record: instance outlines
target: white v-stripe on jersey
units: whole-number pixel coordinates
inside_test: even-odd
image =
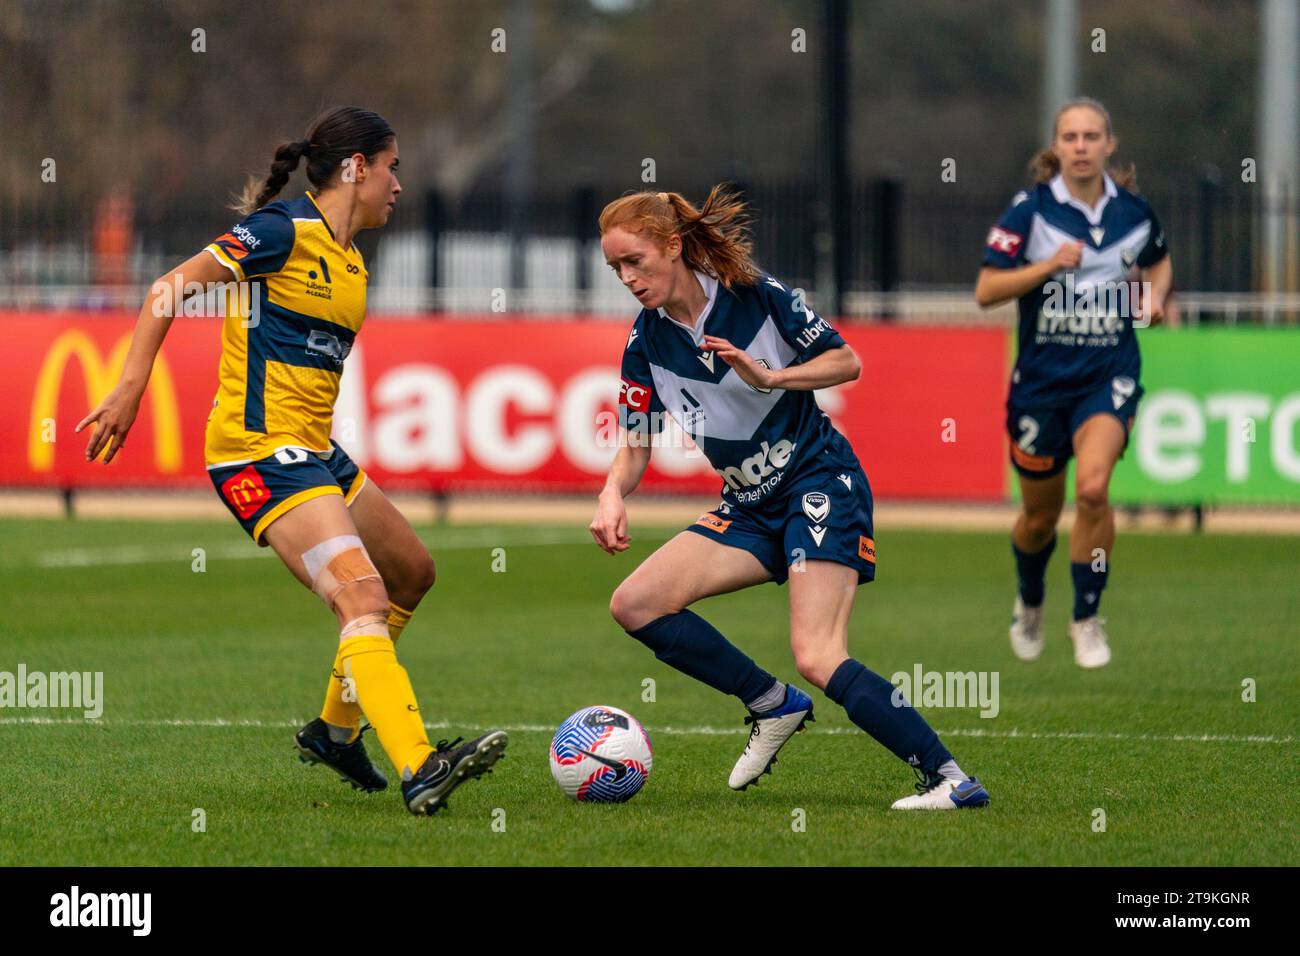
[[[846,345],[841,336],[778,279],[763,274],[755,285],[737,285],[729,290],[712,277],[695,272],[710,301],[694,326],[689,328],[668,317],[664,310],[641,310],[630,332],[622,363],[619,408],[621,426],[631,432],[659,432],[667,413],[689,434],[724,480],[723,498],[739,505],[752,505],[780,496],[780,487],[811,463],[830,455],[837,468],[858,466],[851,448],[820,409],[811,391],[759,390],[749,385],[715,353],[702,348],[705,334],[722,337],[774,371],[802,363],[829,349]]]
[[[1104,194],[1093,208],[1071,197],[1060,175],[1016,196],[988,236],[982,264],[1007,269],[1050,259],[1064,242],[1081,241],[1084,247],[1079,267],[1059,272],[1019,299],[1019,352],[1010,387],[1013,403],[1025,407],[1053,407],[1067,404],[1119,375],[1139,380],[1140,358],[1131,323],[1138,299],[1125,284],[1133,267],[1147,268],[1168,255],[1165,237],[1153,210],[1143,198],[1117,187],[1109,176],[1104,176]]]

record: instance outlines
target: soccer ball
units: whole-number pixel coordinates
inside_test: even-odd
[[[607,803],[627,801],[640,791],[652,769],[652,747],[645,730],[635,718],[623,710],[608,706],[593,706],[577,711],[561,724],[552,741],[550,752],[550,767],[557,784],[564,793],[577,801]]]

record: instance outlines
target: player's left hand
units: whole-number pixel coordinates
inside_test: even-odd
[[[743,350],[736,347],[724,338],[706,335],[704,339],[704,348],[714,351],[729,366],[735,370],[740,378],[748,384],[759,389],[770,389],[778,386],[776,375],[773,371],[761,365]]]

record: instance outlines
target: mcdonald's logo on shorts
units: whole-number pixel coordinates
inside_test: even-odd
[[[222,483],[221,492],[242,520],[246,520],[262,507],[270,499],[271,495],[262,478],[253,465],[249,465]]]

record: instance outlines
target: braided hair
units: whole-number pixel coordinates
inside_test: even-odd
[[[354,154],[360,153],[370,159],[392,144],[395,134],[388,122],[374,112],[353,106],[336,106],[323,111],[310,124],[304,139],[282,143],[276,149],[269,174],[263,182],[256,177],[250,178],[234,208],[243,216],[261,208],[276,197],[286,185],[301,161],[306,158],[307,179],[318,191],[328,185]]]

